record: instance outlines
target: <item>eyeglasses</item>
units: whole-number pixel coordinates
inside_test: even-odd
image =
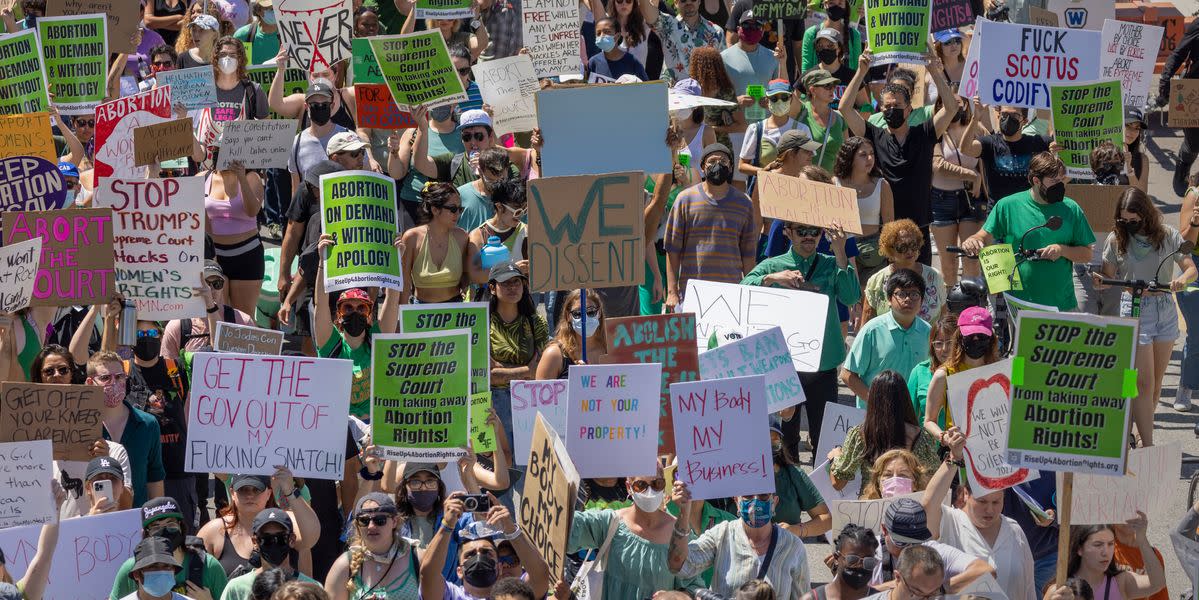
[[[648,489],[652,487],[654,491],[662,491],[665,487],[665,480],[660,478],[649,482],[642,480],[635,480],[630,482],[630,486],[634,492],[643,493]]]
[[[364,153],[364,149],[359,149],[351,151],[342,151],[338,153],[347,155],[355,159],[360,159]]]
[[[838,553],[836,554],[844,559],[847,567],[852,568],[861,567],[872,571],[878,563],[878,559],[871,557],[864,557],[851,554],[843,554]]]
[[[930,344],[932,348],[937,351],[943,351],[949,349],[953,343],[950,341],[935,341]]]
[[[155,329],[151,329],[147,330],[141,330],[137,331],[136,336],[138,339],[145,338],[149,338],[154,339],[159,337],[160,335],[159,331]]]
[[[390,518],[390,515],[378,514],[373,515],[358,515],[355,520],[358,526],[362,527],[366,527],[372,524],[381,527],[387,524]]]
[[[371,312],[371,306],[364,303],[356,303],[346,302],[338,305],[338,313],[343,316],[357,312],[368,316]]]
[[[905,254],[919,251],[921,247],[921,244],[913,242],[899,244],[893,247],[896,253]]]
[[[256,536],[259,546],[268,545],[287,545],[290,543],[289,534],[282,532],[271,534],[259,534]]]
[[[446,205],[439,207],[434,207],[442,210],[450,212],[454,214],[458,214],[464,211],[464,207],[460,205]]]
[[[72,371],[68,366],[61,366],[55,367],[46,367],[41,370],[43,377],[63,376],[68,374]]]
[[[472,139],[477,142],[482,142],[486,139],[487,135],[485,133],[476,131],[477,132],[462,132],[461,137],[463,142],[470,142]]]
[[[917,300],[921,298],[922,296],[921,292],[910,290],[897,290],[892,295],[892,297],[902,301]]]
[[[95,375],[92,378],[102,384],[107,384],[111,382],[116,382],[125,381],[128,376],[124,373],[112,373],[108,374]]]
[[[174,61],[170,60],[165,60],[161,61],[153,61],[151,64],[158,67],[170,67],[174,66]]]
[[[211,289],[219,291],[225,286],[225,281],[223,277],[216,277],[205,281]]]
[[[434,479],[430,479],[428,480],[409,480],[406,485],[410,490],[419,491],[429,491],[438,489],[438,482]]]
[[[75,127],[82,127],[95,128],[95,120],[79,120],[74,121]]]
[[[471,67],[467,66],[468,67],[456,68],[457,73],[461,76],[467,76],[471,75],[472,71]]]
[[[896,573],[896,579],[904,583],[909,596],[914,600],[940,600],[944,598],[943,588],[939,587],[931,592],[922,592],[915,589],[898,573]]]
[[[599,309],[588,309],[586,312],[588,319],[595,319],[599,317]],[[578,309],[574,309],[570,311],[571,318],[575,319],[581,319],[583,315]]]

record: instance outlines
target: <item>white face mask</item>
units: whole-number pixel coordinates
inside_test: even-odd
[[[655,491],[651,489],[641,493],[635,492],[632,493],[632,499],[636,508],[644,512],[651,513],[660,510],[663,501],[664,491]]]
[[[237,70],[237,59],[230,57],[221,57],[217,63],[218,68],[222,73],[229,74],[234,74]]]

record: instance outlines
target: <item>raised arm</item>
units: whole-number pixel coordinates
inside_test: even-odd
[[[443,598],[446,582],[442,573],[449,550],[450,538],[454,535],[457,522],[464,510],[461,491],[449,494],[443,506],[443,516],[433,537],[428,544],[420,563],[420,594],[422,598]]]
[[[955,99],[956,95],[944,75],[944,67],[940,59],[934,51],[927,54],[929,62],[927,70],[935,85],[939,96],[942,100],[942,106],[933,117],[933,123],[937,137],[943,135],[956,116],[957,106]],[[932,47],[932,40],[930,35],[929,46]]]
[[[295,94],[285,97],[283,93],[285,73],[289,65],[288,50],[286,46],[281,46],[279,52],[276,56],[276,72],[268,92],[268,104],[270,109],[287,118],[297,118],[304,110],[304,100],[301,95]]]
[[[328,234],[322,234],[318,243],[318,262],[317,271],[314,276],[314,297],[316,305],[316,313],[314,317],[314,342],[318,349],[324,346],[333,334],[334,328],[330,313],[329,298],[325,290],[324,273],[327,249],[334,244],[332,236]]]
[[[954,426],[947,431],[944,437],[945,443],[950,447],[950,454],[935,473],[925,489],[921,502],[925,510],[928,528],[934,539],[938,539],[941,530],[942,506],[941,502],[948,492],[952,482],[958,471],[957,466],[948,461],[950,457],[955,461],[962,461],[962,449],[965,443],[965,436]]]
[[[854,100],[869,71],[872,60],[872,52],[868,49],[864,49],[859,57],[859,62],[855,73],[842,96],[838,107],[840,112],[851,132],[856,136],[864,136],[866,129],[866,123],[856,109],[854,105]]]

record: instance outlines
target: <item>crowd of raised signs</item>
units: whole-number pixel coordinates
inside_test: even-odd
[[[0,599],[371,600],[928,599],[952,596],[1030,600],[1163,600],[1199,589],[1199,503],[1171,530],[1172,553],[1149,542],[1148,519],[1178,519],[1167,488],[1183,468],[1179,444],[1153,444],[1158,403],[1187,414],[1199,382],[1199,288],[1195,288],[1199,207],[1199,20],[1162,51],[1163,26],[1109,1],[892,0],[239,0],[0,0],[0,216]],[[1172,184],[1183,205],[1176,221],[1149,194],[1148,112],[1163,110],[1184,135]],[[1179,316],[1188,324],[1177,389],[1161,385],[1180,334]],[[1193,588],[1166,590],[1166,554]]]

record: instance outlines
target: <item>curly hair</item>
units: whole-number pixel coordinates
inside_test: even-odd
[[[1104,140],[1094,147],[1090,153],[1089,164],[1093,172],[1097,172],[1105,163],[1117,163],[1122,165],[1125,161],[1125,156],[1123,151],[1115,146],[1110,140]]]
[[[209,3],[205,12],[202,8],[193,12],[204,12],[218,20],[219,26],[217,33],[219,39],[233,34],[234,30],[232,22],[228,20],[221,9],[214,3]],[[175,45],[176,51],[180,54],[184,53],[194,46],[194,41],[191,34],[191,27],[185,24],[181,29]],[[189,11],[189,16],[195,7],[203,7],[203,3],[194,3]],[[186,21],[190,22],[190,15]]]
[[[919,228],[911,219],[901,219],[883,224],[878,244],[880,254],[893,261],[896,254],[895,248],[899,243],[901,237],[914,238],[922,248],[924,240]]]
[[[567,312],[571,306],[579,304],[580,292],[577,288],[569,292],[561,302],[557,321],[557,325],[553,342],[559,346],[563,353],[575,358],[580,358],[580,349],[583,341],[573,327],[572,320]],[[605,333],[602,324],[605,317],[605,311],[600,297],[591,289],[587,289],[586,303],[588,307],[594,306],[599,309],[599,318],[600,322],[594,335],[595,340],[606,348],[607,344]]]
[[[874,461],[869,480],[864,484],[861,500],[872,500],[881,499],[881,475],[887,464],[897,459],[902,460],[914,475],[913,480],[913,492],[923,491],[929,481],[929,475],[920,463],[918,458],[909,450],[901,448],[894,448],[883,453]]]
[[[902,100],[905,107],[910,105],[912,92],[908,87],[894,82],[895,77],[893,74],[891,83],[887,83],[882,89],[879,96],[887,94],[891,94]]]
[[[237,67],[236,76],[239,81],[247,81],[247,74],[246,67],[248,60],[243,42],[232,36],[226,36],[218,39],[214,44],[214,60],[213,62],[214,76],[219,76],[215,58],[223,46],[228,46],[233,48],[237,58]]]
[[[458,191],[451,183],[445,182],[428,182],[421,191],[422,202],[419,208],[419,214],[422,223],[428,223],[433,217],[433,209],[443,207],[453,198],[459,197]]]
[[[719,51],[714,48],[705,46],[694,49],[690,55],[689,76],[700,84],[703,94],[708,97],[714,97],[721,92],[730,91],[736,91],[728,75]]]
[[[853,174],[853,166],[857,153],[862,147],[867,146],[873,151],[873,145],[868,139],[858,136],[854,136],[847,139],[837,151],[833,168],[833,174],[838,178],[844,180],[851,178]],[[882,176],[877,160],[868,175],[876,179]]]

